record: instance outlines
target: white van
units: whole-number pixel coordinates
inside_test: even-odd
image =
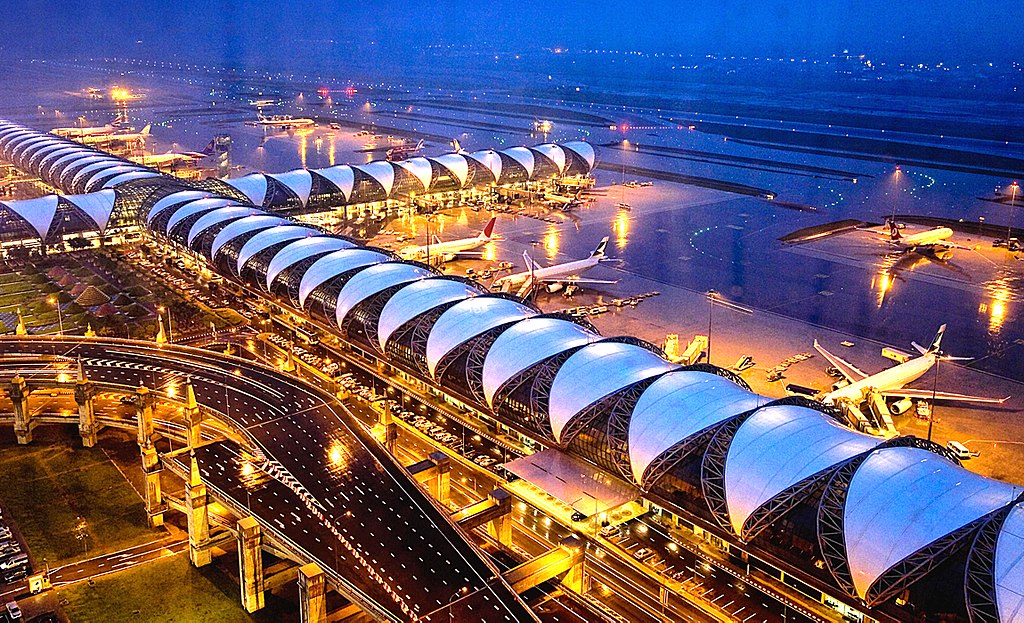
[[[965,446],[959,442],[950,440],[947,444],[947,448],[958,460],[967,460],[977,455],[973,453]]]

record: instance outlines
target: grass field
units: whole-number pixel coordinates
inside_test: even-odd
[[[241,608],[238,585],[215,567],[206,567],[201,570],[191,567],[187,555],[179,555],[136,567],[126,571],[97,579],[93,585],[82,583],[59,590],[59,597],[67,601],[62,607],[73,623],[107,623],[117,621],[184,623],[231,623],[240,621],[271,622],[297,621],[296,605],[267,595],[267,607],[253,615],[249,615]]]
[[[100,448],[74,448],[63,445],[5,447],[0,452],[0,494],[25,538],[35,561],[40,564],[44,558],[51,564],[70,561],[147,542],[163,534],[147,527],[144,504],[138,495]],[[84,519],[85,542],[76,537],[76,526]]]

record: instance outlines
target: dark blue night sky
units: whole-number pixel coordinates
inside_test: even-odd
[[[310,0],[279,1],[119,0],[16,0],[6,3],[0,29],[3,53],[8,57],[54,57],[76,55],[118,55],[244,62],[342,62],[350,54],[375,54],[385,59],[432,45],[468,47],[481,53],[523,53],[554,46],[694,54],[823,56],[848,49],[897,62],[1021,61],[1020,2],[984,0],[943,0],[899,2],[890,0],[741,0],[657,2],[461,1],[443,2]]]

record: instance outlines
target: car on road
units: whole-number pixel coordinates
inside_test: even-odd
[[[583,513],[579,511],[575,511],[571,516],[571,521],[576,522],[581,522],[586,520],[589,517]]]
[[[610,525],[604,527],[599,531],[599,535],[605,538],[611,538],[615,536],[619,536],[620,532],[618,527]]]
[[[633,557],[637,560],[641,561],[645,561],[654,555],[654,551],[649,548],[640,548],[633,553]]]
[[[6,604],[5,611],[6,619],[12,623],[14,622],[23,620],[23,615],[21,610],[16,601],[11,601]]]

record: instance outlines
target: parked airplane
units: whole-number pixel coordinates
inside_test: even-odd
[[[914,252],[931,255],[942,260],[947,260],[952,257],[952,249],[973,250],[949,241],[954,232],[950,227],[937,227],[924,231],[911,234],[904,234],[898,224],[890,219],[886,219],[886,226],[888,233],[883,233],[883,239],[891,246],[900,251],[907,253]]]
[[[139,156],[134,156],[130,158],[133,162],[149,166],[168,166],[179,163],[191,164],[206,157],[210,154],[202,152],[169,152],[162,154],[145,155]]]
[[[451,261],[461,254],[467,254],[492,240],[492,234],[496,221],[496,217],[492,217],[481,232],[477,236],[443,242],[435,234],[432,238],[433,242],[428,245],[407,247],[400,250],[399,254],[403,259],[425,261],[432,258],[436,261],[445,262]]]
[[[608,259],[604,253],[609,239],[606,235],[589,257],[548,267],[539,267],[525,250],[523,256],[527,267],[526,271],[502,277],[492,284],[492,289],[504,292],[514,292],[519,296],[526,296],[538,285],[545,285],[549,292],[557,292],[567,285],[583,285],[614,284],[618,281],[585,279],[579,278],[581,274]]]
[[[296,118],[289,115],[277,115],[265,116],[258,113],[256,122],[250,122],[251,125],[270,127],[274,127],[286,129],[302,127],[310,127],[315,126],[315,120],[308,118]]]
[[[922,376],[940,360],[964,360],[968,358],[946,356],[941,353],[940,348],[946,325],[942,325],[927,349],[915,342],[911,344],[920,354],[886,370],[869,375],[848,362],[825,349],[816,339],[813,346],[826,360],[842,374],[846,383],[833,386],[832,390],[821,394],[819,398],[822,402],[842,407],[857,420],[865,419],[859,407],[867,400],[871,411],[882,412],[882,408],[869,404],[874,399],[896,398],[900,400],[886,407],[893,414],[904,413],[910,406],[909,399],[922,399],[943,401],[1002,404],[1010,397],[992,398],[945,392],[909,388],[904,387]],[[877,423],[880,429],[893,428],[887,413],[875,413],[881,421]]]
[[[85,127],[70,127],[54,128],[49,131],[58,136],[75,140],[80,140],[84,137],[98,135],[113,134],[121,129],[121,121],[117,120],[112,123],[101,126]]]
[[[406,143],[392,147],[386,151],[386,159],[390,161],[400,161],[405,159],[420,152],[424,145],[424,140],[422,139],[415,143]]]
[[[80,137],[74,137],[73,140],[87,145],[100,146],[110,145],[116,143],[123,143],[144,142],[150,136],[151,125],[147,124],[140,132],[127,132],[87,135]]]

